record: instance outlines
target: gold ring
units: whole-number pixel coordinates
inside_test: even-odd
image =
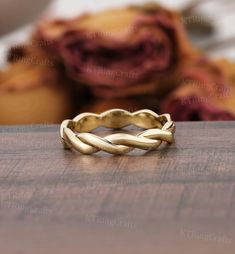
[[[162,142],[173,143],[174,141],[175,124],[171,119],[170,114],[165,114],[159,115],[152,111],[147,109],[137,111],[132,113],[121,109],[111,109],[100,114],[88,113],[84,113],[80,114],[71,120],[64,120],[61,125],[60,130],[60,136],[65,149],[74,149],[84,154],[91,154],[100,151],[104,151],[113,154],[124,154],[129,152],[135,148],[146,150],[153,150],[159,147]],[[134,125],[145,130],[136,135],[132,135],[127,133],[117,133],[102,137],[96,135],[90,132],[101,126],[106,128],[119,129],[129,125]]]

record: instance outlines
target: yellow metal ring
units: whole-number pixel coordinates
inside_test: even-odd
[[[121,109],[111,109],[100,114],[88,113],[84,113],[80,114],[71,120],[64,120],[61,125],[60,130],[60,134],[62,142],[65,148],[74,149],[84,154],[91,154],[100,151],[104,151],[113,154],[125,154],[136,148],[147,150],[153,150],[160,146],[163,140],[164,141],[171,144],[174,140],[175,124],[171,119],[170,114],[165,114],[159,115],[152,111],[147,109],[140,110],[132,113]],[[119,129],[129,125],[134,125],[145,130],[135,135],[124,133],[117,133],[102,137],[96,135],[90,132],[101,126],[114,129]]]

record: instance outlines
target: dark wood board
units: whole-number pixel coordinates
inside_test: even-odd
[[[62,148],[59,138],[59,125],[26,126],[0,126],[0,253],[9,254],[90,253],[114,254],[119,253],[134,254],[169,253],[181,254],[188,253],[235,253],[235,122],[191,122],[189,123],[177,123],[176,142],[172,146],[163,145],[159,150],[145,154],[138,151],[126,156],[110,156],[102,153],[92,156],[81,155]]]

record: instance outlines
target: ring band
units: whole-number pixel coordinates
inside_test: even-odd
[[[64,120],[61,125],[60,130],[60,136],[65,149],[74,149],[84,154],[92,154],[99,151],[102,151],[113,154],[125,154],[136,148],[147,150],[154,150],[159,147],[162,142],[173,143],[174,141],[175,124],[171,119],[170,114],[165,114],[159,115],[152,111],[147,109],[137,111],[132,113],[121,109],[111,109],[100,114],[88,113],[84,113],[80,114],[71,120]],[[134,125],[145,130],[136,135],[132,135],[127,133],[117,133],[102,137],[96,135],[90,132],[101,126],[106,128],[119,129],[129,125]]]

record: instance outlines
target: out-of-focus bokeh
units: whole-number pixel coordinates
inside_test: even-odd
[[[26,0],[19,0],[21,1],[13,0],[1,0],[0,3],[0,35],[10,32],[15,29],[19,28],[19,27],[27,24],[36,18],[45,8],[51,1],[52,0],[42,0],[38,1]]]
[[[215,56],[224,56],[235,60],[235,31],[234,27],[235,19],[235,2],[232,0],[155,0],[115,0],[111,1],[107,0],[102,0],[98,2],[94,0],[81,1],[73,0],[68,1],[66,0],[44,0],[40,1],[22,0],[20,6],[16,0],[0,0],[0,26],[1,42],[0,44],[3,52],[4,44],[12,44],[26,40],[32,22],[35,22],[40,16],[63,17],[72,17],[83,14],[85,12],[93,12],[108,8],[123,6],[130,4],[142,4],[148,2],[155,2],[163,4],[165,6],[179,10],[183,10],[191,5],[196,6],[191,16],[185,19],[185,23],[192,23],[201,23],[202,32],[204,30],[203,25],[208,22],[213,24],[215,31],[212,33],[205,33],[205,36],[195,36],[193,38],[198,45],[207,49],[209,54]]]
[[[85,1],[69,0],[45,0],[39,1],[23,0],[20,4],[14,0],[0,0],[0,124],[58,123],[63,120],[84,111],[100,112],[110,108],[118,107],[133,111],[142,108],[149,108],[161,113],[170,112],[174,120],[235,120],[235,46],[235,3],[231,0],[161,0],[157,1],[131,0],[100,1],[90,0]],[[131,9],[130,5],[140,6]],[[84,13],[92,13],[85,17]]]

